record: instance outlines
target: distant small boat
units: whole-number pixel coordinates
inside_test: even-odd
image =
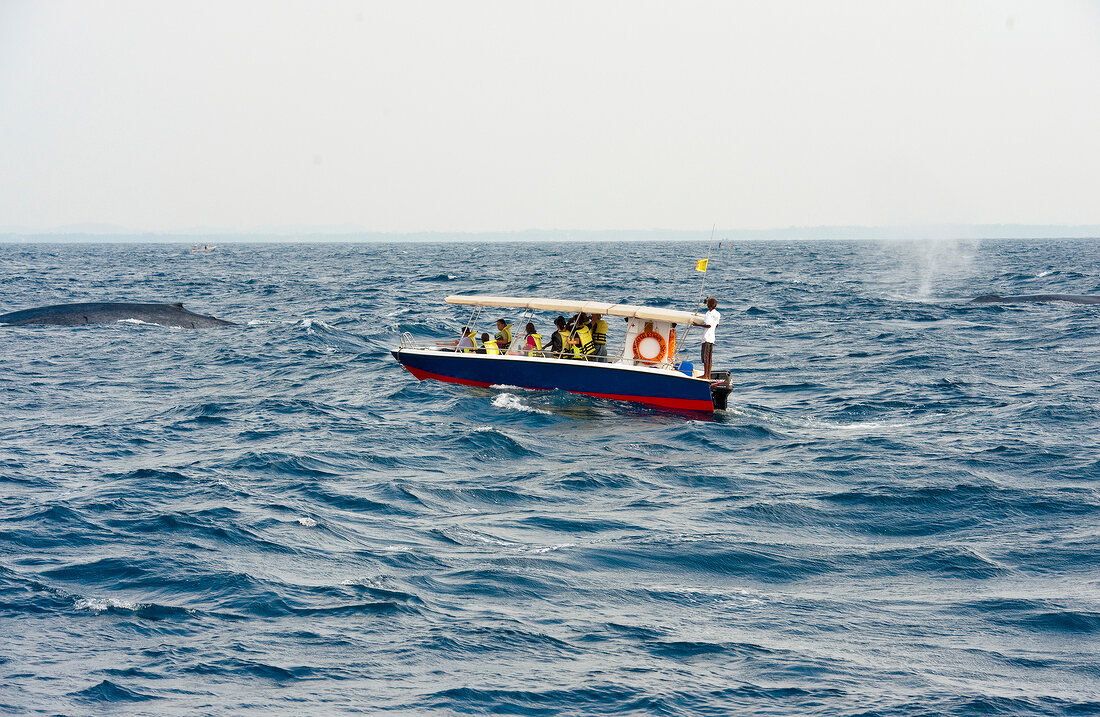
[[[725,409],[732,388],[730,371],[712,371],[712,379],[703,378],[690,362],[680,361],[675,326],[706,326],[701,314],[660,308],[586,301],[512,297],[454,295],[444,299],[448,303],[476,307],[477,314],[484,307],[507,308],[581,314],[624,317],[628,320],[622,348],[617,354],[608,353],[605,361],[592,360],[588,355],[567,361],[565,356],[554,356],[547,346],[537,351],[524,350],[525,336],[517,331],[510,345],[482,353],[452,345],[418,345],[410,334],[403,335],[400,347],[390,353],[416,378],[481,387],[508,386],[541,390],[554,390],[675,409],[710,412]]]
[[[193,252],[206,252],[213,251],[217,249],[217,245],[211,246],[204,245],[200,247],[199,245],[194,245],[192,249]]]

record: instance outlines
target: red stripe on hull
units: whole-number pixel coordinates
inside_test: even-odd
[[[629,401],[666,408],[710,412],[714,410],[712,401],[655,397],[636,396],[583,392],[578,392],[594,397],[614,400]]]
[[[487,388],[494,384],[461,379],[442,375],[418,369],[402,364],[407,370],[420,380],[425,380],[429,379],[449,383],[479,387]]]
[[[625,395],[575,391],[569,392],[599,398],[633,402],[665,408],[685,410],[712,412],[714,410],[712,401]],[[490,387],[494,384],[461,379],[442,375],[402,365],[419,380],[435,380],[448,383],[486,388]]]

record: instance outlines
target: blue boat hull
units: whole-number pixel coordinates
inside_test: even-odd
[[[482,387],[505,385],[538,390],[560,390],[597,397],[629,401],[669,408],[712,412],[714,407],[710,382],[679,373],[609,364],[553,359],[538,359],[516,356],[498,356],[411,349],[399,349],[392,352],[395,358],[417,378]]]

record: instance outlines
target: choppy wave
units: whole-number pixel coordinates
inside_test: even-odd
[[[8,327],[1,333],[0,494],[0,712],[133,713],[660,714],[1067,715],[1100,713],[1100,601],[1097,597],[1100,446],[1098,327],[1094,307],[1066,304],[990,306],[969,303],[976,294],[1097,293],[1100,256],[1087,241],[977,244],[745,243],[712,255],[706,286],[722,312],[716,363],[736,370],[729,410],[709,418],[551,392],[418,383],[388,355],[405,331],[424,341],[451,340],[470,315],[442,303],[449,293],[544,294],[688,308],[699,292],[693,272],[671,271],[706,248],[684,243],[576,244],[224,245],[201,261],[167,245],[10,245],[0,259],[3,311],[87,300],[172,300],[240,324],[227,331],[197,332],[128,323],[89,327]]]

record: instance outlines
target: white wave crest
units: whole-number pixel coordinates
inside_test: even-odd
[[[306,318],[300,321],[298,325],[308,330],[306,331],[312,335],[314,326],[331,331],[332,327],[322,320]]]
[[[491,403],[496,407],[510,409],[537,414],[552,415],[550,411],[543,410],[528,405],[519,397],[513,394],[506,393],[502,393],[493,398]]]
[[[75,608],[79,610],[87,610],[98,613],[103,612],[111,608],[133,610],[138,609],[138,603],[130,601],[113,598],[81,598],[76,600],[75,604]]]
[[[569,548],[576,547],[576,543],[562,543],[564,544],[549,545],[530,549],[529,552],[535,554],[542,554]]]
[[[367,576],[354,579],[350,578],[344,579],[339,583],[343,586],[362,586],[379,589],[385,589],[389,587],[390,583],[385,575],[379,575],[377,576]]]
[[[317,521],[309,517],[298,517],[297,522],[301,525],[307,527],[314,527],[317,525]]]

